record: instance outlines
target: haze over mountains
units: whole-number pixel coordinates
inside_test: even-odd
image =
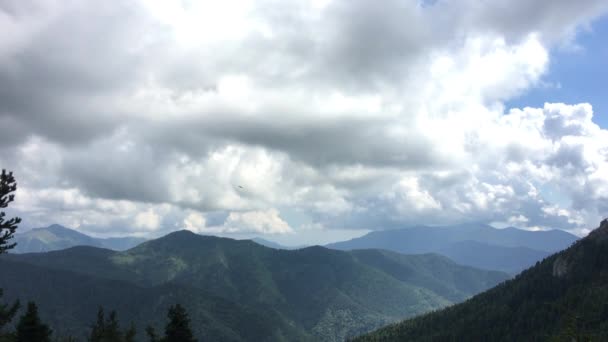
[[[95,238],[79,232],[75,230],[67,228],[57,224],[54,224],[44,228],[35,228],[22,233],[18,231],[14,238],[17,246],[11,251],[15,253],[31,253],[53,251],[76,246],[91,246],[111,249],[120,251],[129,249],[147,240],[146,239],[134,237]]]
[[[3,270],[0,288],[4,288],[6,299],[35,300],[39,305],[43,319],[62,334],[83,338],[94,318],[95,308],[99,306],[117,310],[122,321],[136,323],[143,337],[143,327],[149,324],[161,327],[167,307],[176,303],[184,303],[191,315],[195,334],[203,339],[233,341],[342,341],[394,322],[456,304],[507,280],[514,274],[575,243],[578,237],[562,231],[527,231],[514,228],[497,229],[487,225],[472,224],[436,227],[418,226],[395,230],[373,232],[359,238],[328,245],[294,249],[260,238],[241,240],[198,235],[188,231],[178,231],[158,239],[144,242],[135,238],[98,239],[58,225],[35,229],[16,235],[18,253],[0,256],[0,266]],[[472,325],[465,308],[461,320],[447,318],[459,305],[440,312],[381,329],[377,333],[362,336],[363,340],[413,340],[460,339],[471,335],[457,324]],[[503,297],[517,302],[523,296],[521,286],[503,284],[483,295],[490,299],[468,301],[481,311],[487,310],[488,320],[494,324],[502,319],[494,314]],[[536,315],[553,323],[544,334],[563,334],[556,326],[565,324],[562,316],[557,324],[554,316],[530,309],[521,315]],[[478,338],[525,336],[520,327],[520,335],[507,335],[508,330],[479,327]],[[505,284],[518,284],[535,272],[528,270]],[[524,283],[550,284],[544,275]],[[595,235],[602,237],[608,223],[604,223]],[[554,310],[567,312],[561,300]],[[573,247],[568,252],[581,256],[582,251]],[[588,334],[596,334],[604,327],[594,327]],[[588,295],[599,295],[602,301],[605,295],[602,291]],[[554,260],[552,271],[561,270]],[[552,256],[533,269],[543,267]],[[560,291],[566,291],[558,284],[552,284]],[[576,288],[584,293],[592,290]]]
[[[569,248],[553,255],[512,279],[463,303],[413,319],[389,326],[354,340],[358,342],[375,341],[560,341],[608,341],[608,220],[604,220],[598,228]]]
[[[286,246],[273,241],[258,237],[254,238],[250,240],[252,241],[266,247],[278,249],[292,250],[297,249],[308,247],[308,246],[301,245],[303,246]]]
[[[556,251],[566,248],[579,238],[562,230],[542,231],[527,231],[514,228],[496,229],[487,225],[475,224],[435,227],[419,226],[402,229],[372,232],[359,238],[327,245],[328,248],[343,250],[364,249],[372,248],[389,250],[404,254],[437,253],[446,256],[457,263],[487,270],[497,270],[513,274],[517,273]],[[133,237],[95,238],[66,227],[55,224],[45,228],[37,228],[15,235],[16,246],[14,253],[24,253],[54,251],[76,246],[90,246],[122,251],[129,249],[145,241],[145,239]],[[292,250],[304,247],[289,247],[258,237],[251,240],[269,248]]]
[[[391,322],[456,303],[507,279],[508,275],[500,272],[480,270],[457,264],[444,257],[431,254],[408,256],[381,250],[338,251],[317,246],[292,251],[267,248],[251,241],[197,235],[188,231],[179,231],[155,240],[148,241],[124,252],[85,246],[45,253],[11,254],[0,257],[3,273],[0,283],[8,300],[16,298],[35,300],[39,305],[43,319],[60,332],[82,337],[92,321],[98,304],[117,311],[122,321],[135,323],[141,328],[148,324],[161,324],[167,306],[179,302],[188,307],[197,336],[206,340],[243,341],[339,341],[365,332]]]
[[[608,0],[386,0],[292,0],[288,1],[122,0],[103,1],[0,0],[0,81],[0,342],[194,342],[192,338],[175,341],[165,327],[202,342],[343,342],[359,336],[367,340],[478,342],[492,341],[608,342],[608,221],[587,237],[608,212]],[[149,324],[163,337],[146,339]],[[137,339],[132,339],[131,323],[138,328]]]
[[[497,229],[487,225],[477,224],[436,227],[419,226],[396,230],[375,231],[358,238],[347,241],[329,244],[328,248],[343,250],[348,250],[372,248],[385,249],[405,254],[438,253],[446,256],[460,264],[486,269],[499,270],[513,274],[517,273],[554,252],[566,248],[579,238],[562,230],[536,231],[528,231],[511,227],[503,229]]]

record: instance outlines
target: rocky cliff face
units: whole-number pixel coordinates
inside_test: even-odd
[[[560,256],[556,260],[553,265],[553,276],[556,277],[561,277],[565,276],[568,272],[568,261],[564,258]]]

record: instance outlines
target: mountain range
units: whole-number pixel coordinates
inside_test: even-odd
[[[251,241],[252,241],[263,246],[276,249],[291,250],[304,248],[309,246],[303,246],[305,245],[299,246],[286,246],[273,241],[272,241],[258,237],[256,237],[251,239]]]
[[[510,280],[499,285],[460,304],[396,324],[384,328],[354,340],[358,342],[377,341],[608,341],[608,220],[604,220],[597,229],[567,249],[551,256]]]
[[[481,270],[456,264],[442,255],[426,254],[409,256],[382,250],[337,251],[317,246],[294,250],[271,249],[249,241],[198,235],[188,231],[179,231],[122,252],[88,246],[81,246],[53,252],[3,255],[0,259],[0,288],[4,289],[6,299],[35,300],[39,305],[41,316],[59,335],[67,333],[82,339],[92,323],[98,306],[116,310],[121,321],[134,323],[139,327],[140,339],[147,324],[161,328],[167,306],[177,303],[184,305],[190,314],[195,334],[203,340],[222,341],[340,341],[366,332],[392,322],[460,302],[509,278],[505,273]]]
[[[342,242],[330,244],[325,247],[341,250],[348,250],[372,248],[385,249],[405,254],[436,253],[443,255],[461,264],[484,269],[498,270],[512,274],[516,274],[555,252],[568,247],[579,238],[574,235],[561,230],[537,231],[528,231],[511,227],[502,229],[497,229],[488,225],[478,224],[434,227],[419,226],[395,230],[373,231],[361,237]]]
[[[15,234],[14,241],[18,245],[10,252],[19,253],[32,253],[54,251],[76,246],[91,246],[121,251],[129,249],[147,240],[146,239],[134,237],[125,237],[95,238],[79,232],[56,224],[44,228],[36,228],[20,233]]]
[[[436,253],[446,256],[457,263],[483,269],[500,271],[515,274],[541,260],[554,252],[569,247],[578,237],[563,231],[527,231],[514,228],[498,229],[485,225],[473,224],[466,225],[435,227],[418,226],[404,229],[373,232],[359,238],[327,245],[328,248],[343,250],[373,248],[390,250],[405,254]],[[13,253],[25,253],[54,251],[76,246],[90,246],[122,251],[132,248],[146,240],[142,238],[132,237],[96,238],[62,226],[55,224],[45,228],[37,228],[15,235],[16,248]],[[277,249],[291,250],[304,247],[288,247],[258,237],[251,240],[261,245]]]

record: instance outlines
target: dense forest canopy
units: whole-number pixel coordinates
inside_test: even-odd
[[[512,279],[463,303],[390,326],[352,340],[354,341],[495,341],[518,341],[547,340],[570,341],[600,341],[608,339],[608,256],[608,219],[586,237],[569,248],[551,256]]]

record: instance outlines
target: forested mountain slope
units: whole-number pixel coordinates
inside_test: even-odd
[[[295,341],[304,340],[339,341],[349,336],[354,336],[394,321],[442,307],[465,299],[508,278],[504,273],[479,270],[458,265],[443,257],[435,255],[407,256],[385,251],[342,252],[317,246],[291,251],[268,248],[247,240],[239,240],[197,235],[187,231],[179,231],[156,240],[151,240],[125,252],[119,252],[92,247],[76,247],[56,252],[4,255],[0,259],[9,276],[3,276],[0,282],[7,298],[36,299],[42,313],[57,330],[64,329],[82,336],[99,305],[118,310],[119,317],[126,322],[133,321],[139,324],[162,321],[167,305],[180,301],[193,315],[193,326],[201,338],[240,341]]]
[[[553,255],[508,281],[463,303],[432,313],[389,326],[354,340],[359,342],[374,341],[547,341],[552,340],[575,341],[608,341],[608,220],[604,220],[598,228],[566,250]]]

